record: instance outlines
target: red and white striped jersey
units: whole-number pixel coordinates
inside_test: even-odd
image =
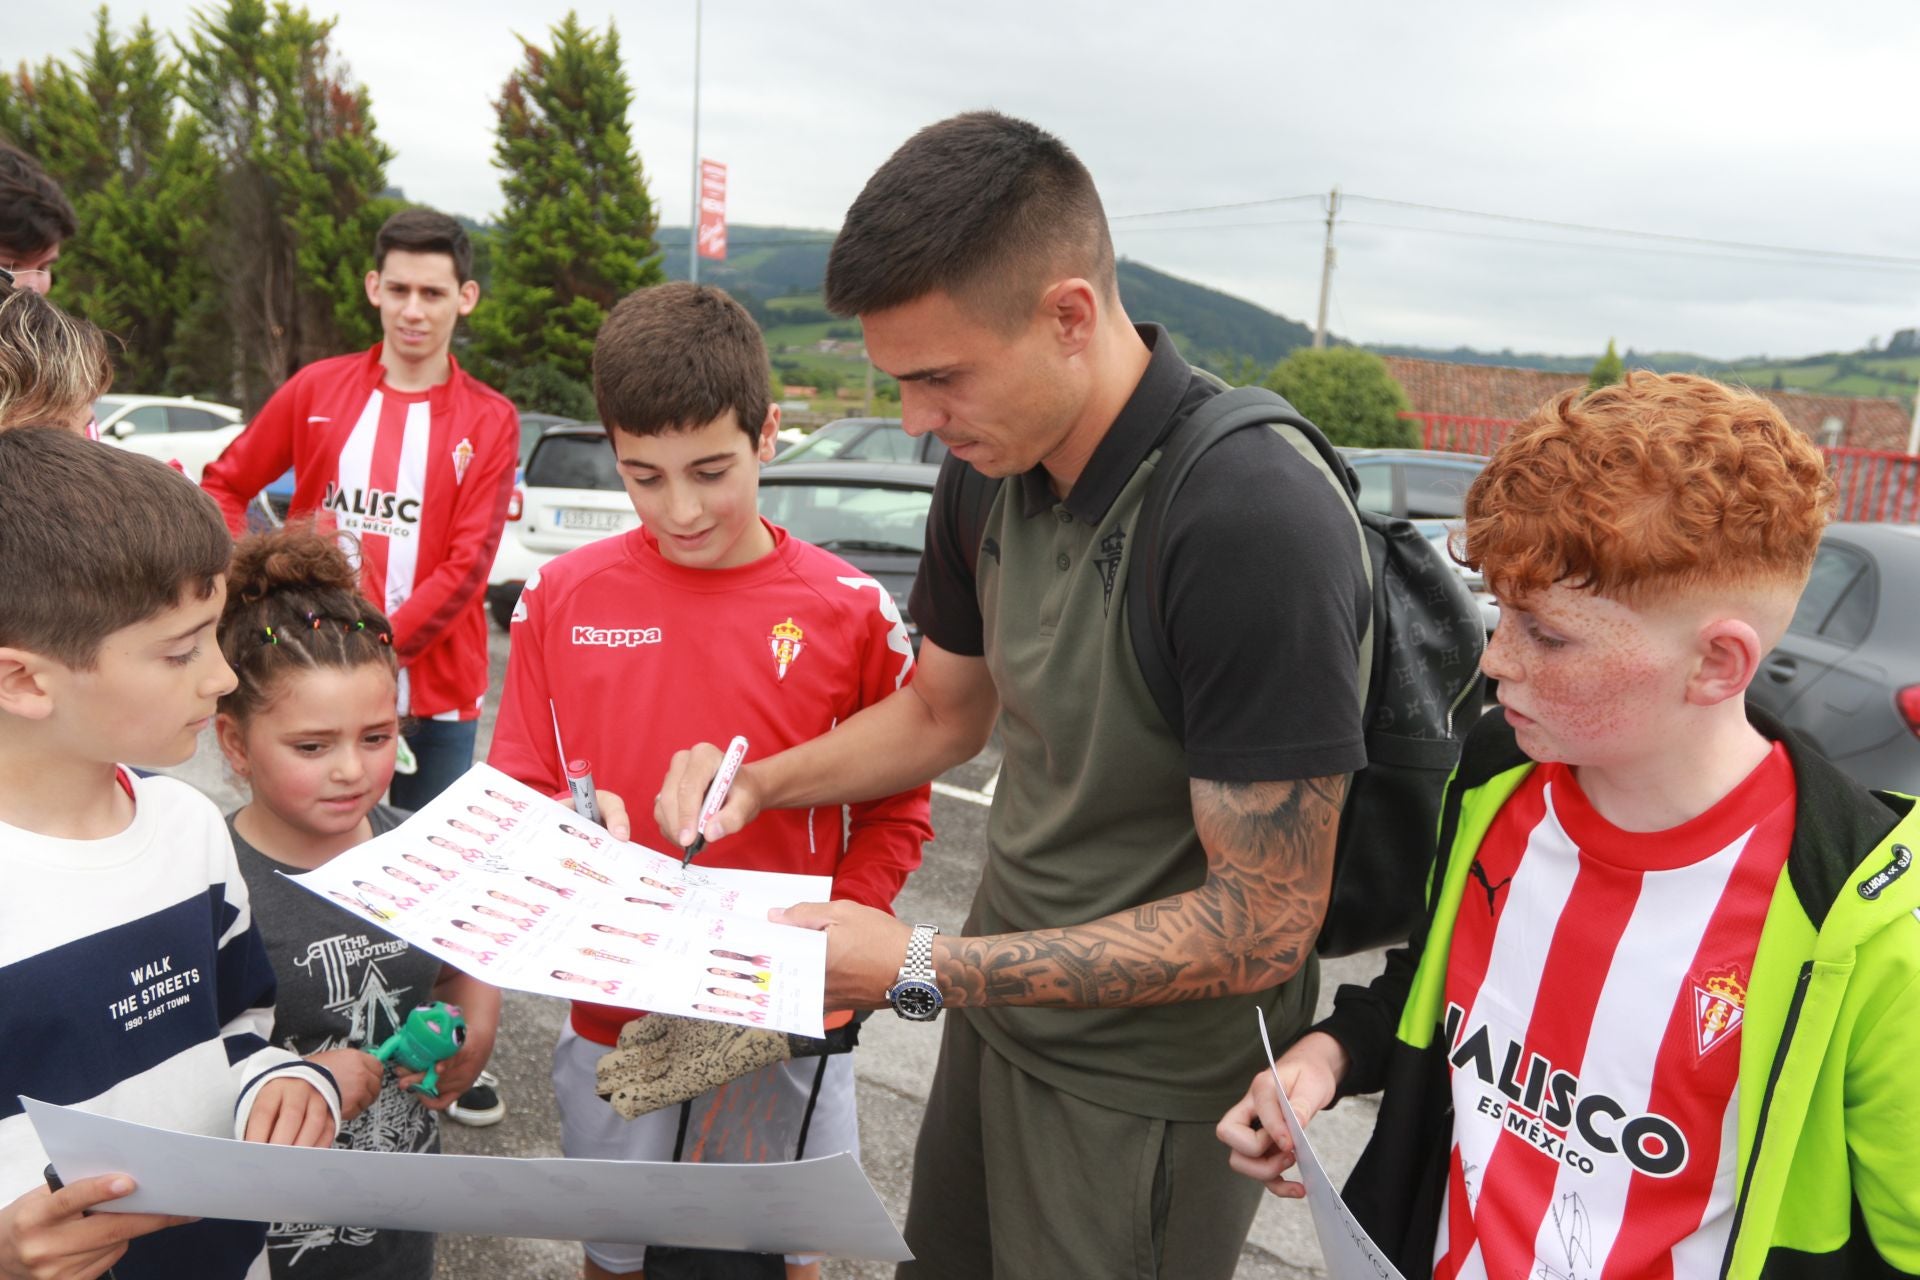
[[[1447,1193],[1435,1253],[1434,1276],[1583,1280],[1716,1275],[1728,1235],[1735,1192],[1739,1031],[1759,934],[1792,837],[1796,781],[1778,743],[1764,762],[1714,808],[1677,828],[1648,834],[1622,831],[1596,813],[1565,764],[1538,766],[1504,807],[1471,864],[1448,957],[1446,1023],[1454,1120]]]
[[[425,392],[401,392],[385,385],[379,345],[369,351],[308,364],[280,387],[254,420],[203,473],[202,486],[219,502],[236,537],[246,530],[246,504],[291,465],[297,474],[291,514],[310,514],[356,538],[364,596],[382,607],[393,625],[401,672],[400,711],[419,717],[475,718],[488,682],[484,590],[504,523],[519,446],[517,413],[510,402],[451,363],[449,380]]]

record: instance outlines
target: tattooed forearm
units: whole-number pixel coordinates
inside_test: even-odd
[[[1209,878],[1197,889],[1078,926],[988,937],[937,939],[934,962],[948,1003],[958,1006],[1009,1004],[1073,1007],[1149,1005],[1262,990],[1292,976],[1307,955],[1320,926],[1331,882],[1335,831],[1349,779],[1339,776],[1298,781],[1239,784],[1195,781],[1191,786],[1196,828],[1209,860]]]

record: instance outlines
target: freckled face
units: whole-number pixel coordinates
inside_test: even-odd
[[[1499,697],[1522,749],[1534,760],[1603,767],[1636,762],[1660,751],[1684,709],[1691,650],[1683,620],[1665,613],[1637,610],[1622,603],[1558,584],[1520,604],[1502,600],[1501,619],[1482,659],[1482,671],[1499,682]]]

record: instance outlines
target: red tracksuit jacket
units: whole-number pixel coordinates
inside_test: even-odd
[[[236,537],[246,530],[246,504],[291,465],[298,479],[291,514],[312,514],[358,539],[363,595],[381,606],[393,624],[401,672],[400,711],[417,717],[476,718],[488,681],[485,588],[512,491],[518,448],[518,413],[507,399],[453,365],[448,381],[426,392],[406,393],[384,386],[379,345],[366,352],[308,364],[283,384],[240,436],[204,472],[201,485],[219,503]]]

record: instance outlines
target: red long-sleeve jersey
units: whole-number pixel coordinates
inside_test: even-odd
[[[246,506],[260,490],[292,466],[297,474],[291,514],[312,514],[357,539],[364,595],[381,605],[393,624],[396,652],[401,664],[400,710],[417,717],[476,718],[488,681],[485,587],[510,500],[518,451],[518,416],[511,403],[453,363],[447,381],[425,392],[400,392],[384,384],[380,345],[365,353],[332,358],[306,366],[279,388],[259,414],[203,473],[202,486],[219,503],[236,537],[246,530]]]
[[[554,714],[570,757],[590,760],[596,784],[629,800],[643,844],[646,813],[675,751],[696,742],[748,738],[750,760],[811,740],[910,679],[913,653],[893,600],[882,586],[840,559],[770,525],[776,549],[749,565],[719,570],[690,569],[665,560],[647,529],[600,541],[554,559],[528,580],[513,627],[511,655],[488,763],[531,786],[557,796],[567,791],[555,741]],[[712,866],[833,876],[833,896],[887,910],[930,838],[930,788],[924,785],[881,800],[833,809],[775,810],[700,854]],[[575,1001],[572,1022],[581,1036],[611,1046],[634,1011]]]

